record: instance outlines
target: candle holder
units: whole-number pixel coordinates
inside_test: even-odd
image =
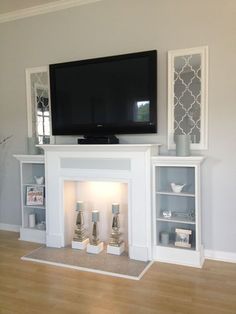
[[[99,242],[98,233],[98,226],[97,222],[93,222],[92,235],[91,244],[94,245],[98,245],[100,241]]]
[[[119,215],[119,204],[115,203],[113,203],[112,206],[112,211],[113,215],[112,222],[112,230],[110,238],[109,244],[107,247],[107,253],[118,255],[120,255],[124,252],[125,248],[125,246],[124,241],[120,239],[121,233],[119,230],[120,230]]]
[[[93,224],[92,233],[92,238],[90,241],[90,242],[87,247],[87,252],[89,253],[96,254],[100,253],[103,249],[104,245],[103,242],[100,241],[98,235],[99,234],[98,231],[99,213],[99,211],[95,210],[93,211],[92,212],[92,220]]]
[[[77,202],[76,211],[78,212],[76,220],[76,227],[75,232],[72,243],[72,248],[77,249],[81,249],[81,250],[85,249],[87,245],[89,242],[89,238],[87,237],[86,230],[84,227],[83,206],[83,202],[79,202],[81,201]]]

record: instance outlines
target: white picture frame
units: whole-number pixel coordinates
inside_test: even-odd
[[[26,89],[27,111],[28,134],[28,138],[34,137],[32,138],[37,138],[37,133],[36,128],[37,130],[36,119],[36,93],[37,87],[41,86],[42,88],[47,89],[49,102],[50,116],[51,117],[50,93],[49,74],[49,66],[42,66],[38,67],[26,68],[25,72],[26,78]],[[51,119],[50,117],[50,143],[53,144],[54,142],[54,137],[52,136]]]

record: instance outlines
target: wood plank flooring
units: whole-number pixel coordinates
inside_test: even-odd
[[[40,246],[29,242],[18,241],[18,233],[0,231],[0,314],[42,314],[70,314],[74,313],[81,314],[128,314],[151,314],[155,313],[159,314],[193,314],[221,314],[236,314],[236,264],[211,261],[206,261],[202,270],[198,269],[155,262],[140,281],[136,281],[106,276],[53,266],[23,261],[19,260],[23,255]]]

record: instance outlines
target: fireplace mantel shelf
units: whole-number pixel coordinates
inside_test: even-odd
[[[42,148],[46,151],[105,151],[103,152],[108,151],[108,152],[115,151],[120,151],[120,150],[128,152],[130,151],[135,152],[133,151],[140,152],[145,151],[148,149],[152,149],[152,152],[154,149],[153,155],[158,155],[159,148],[162,144],[117,144],[105,145],[101,144],[97,145],[90,145],[68,144],[62,144],[64,145],[56,144],[51,144],[49,145],[37,145],[37,146]]]

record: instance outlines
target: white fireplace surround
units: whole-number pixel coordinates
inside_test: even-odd
[[[128,249],[130,258],[143,261],[152,260],[152,242],[151,203],[151,157],[158,154],[159,145],[145,144],[141,144],[133,145],[126,144],[122,145],[41,145],[45,152],[46,190],[46,245],[50,247],[63,247],[69,244],[65,226],[66,220],[64,206],[64,181],[110,181],[128,183]]]

